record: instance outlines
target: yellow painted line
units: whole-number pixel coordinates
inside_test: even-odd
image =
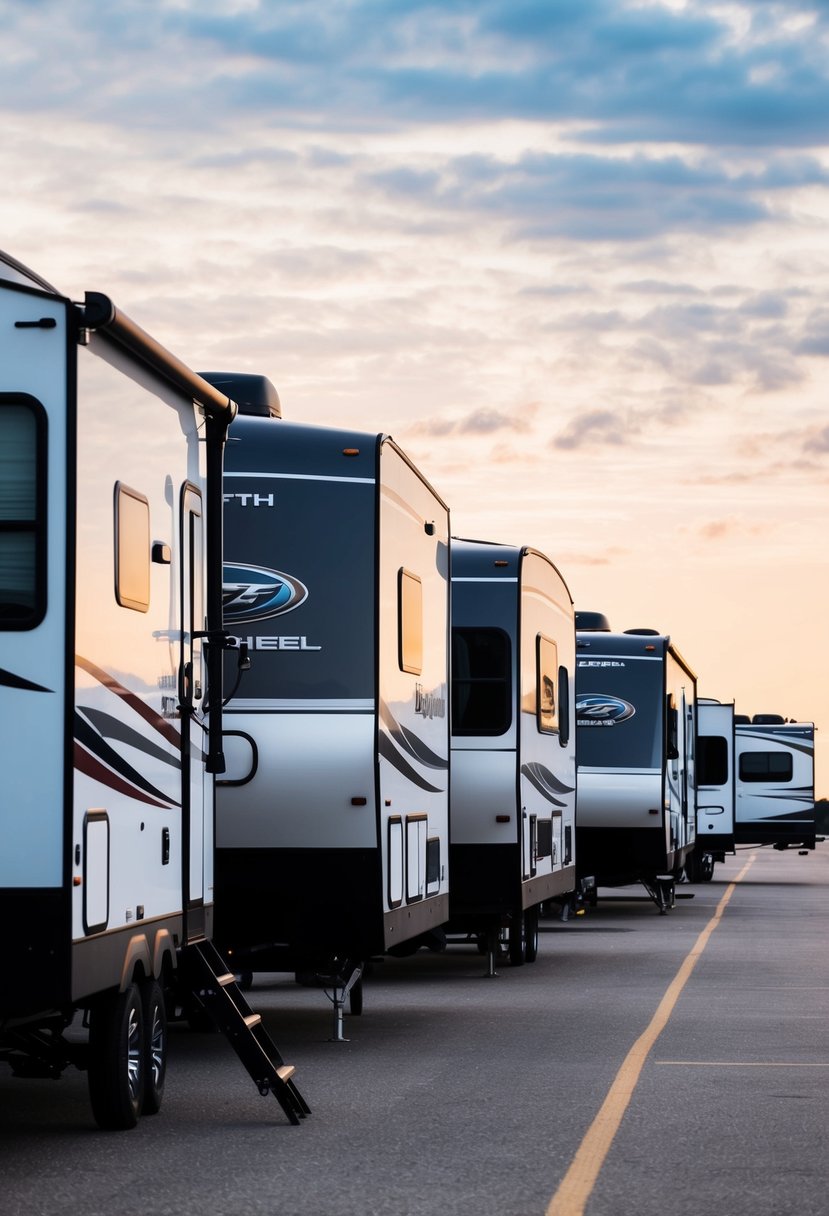
[[[829,1062],[812,1062],[736,1061],[702,1061],[680,1060],[654,1060],[654,1065],[690,1067],[745,1068],[829,1068]]]
[[[583,1216],[584,1209],[632,1097],[647,1056],[667,1023],[697,962],[719,922],[738,884],[745,876],[757,857],[753,854],[724,892],[711,919],[702,931],[671,982],[646,1029],[633,1045],[621,1066],[600,1109],[582,1141],[566,1173],[546,1210],[546,1216]]]

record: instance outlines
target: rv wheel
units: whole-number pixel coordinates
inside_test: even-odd
[[[528,909],[524,914],[525,962],[529,964],[536,962],[538,952],[539,930],[539,908],[537,905]]]
[[[163,993],[157,981],[153,979],[142,985],[142,1008],[144,1028],[144,1070],[143,1114],[157,1114],[161,1107],[165,1084],[167,1048],[167,1019]]]
[[[142,1005],[137,985],[131,984],[124,990],[100,1001],[90,1010],[88,1085],[93,1114],[99,1126],[106,1129],[126,1129],[134,1127],[141,1112],[143,1099],[144,1047]]]

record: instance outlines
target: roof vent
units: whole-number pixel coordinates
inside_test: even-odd
[[[749,715],[739,714],[734,714],[734,723],[738,725],[747,725],[751,723],[751,719]]]
[[[276,418],[282,417],[280,400],[276,389],[269,379],[261,375],[241,373],[199,372],[203,379],[224,393],[238,405],[240,414]]]
[[[611,627],[605,614],[599,612],[587,611],[576,611],[575,616],[575,628],[580,631],[611,632]]]
[[[626,634],[632,635],[655,636],[660,636],[660,632],[657,630],[649,628],[634,628],[623,631]]]
[[[785,723],[785,718],[777,714],[754,714],[751,720],[753,725],[777,725]]]

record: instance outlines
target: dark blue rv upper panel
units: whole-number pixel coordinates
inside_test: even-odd
[[[452,537],[452,578],[478,578],[514,580],[519,576],[520,563],[523,550],[516,547],[487,542],[473,541]]]
[[[377,452],[384,439],[384,435],[282,421],[272,418],[238,416],[230,428],[225,457],[225,471],[267,472],[333,478],[340,477],[377,479]]]
[[[612,633],[601,631],[585,631],[577,630],[577,648],[579,654],[597,653],[626,656],[653,655],[664,657],[670,645],[670,639],[667,635],[647,634]]]

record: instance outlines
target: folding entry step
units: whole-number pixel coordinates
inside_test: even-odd
[[[260,1015],[253,1012],[238,985],[234,974],[229,972],[219,952],[211,942],[205,940],[188,946],[182,953],[182,963],[195,996],[228,1040],[263,1096],[272,1092],[293,1125],[310,1113],[310,1109],[293,1081],[294,1066],[286,1065],[264,1026]]]

